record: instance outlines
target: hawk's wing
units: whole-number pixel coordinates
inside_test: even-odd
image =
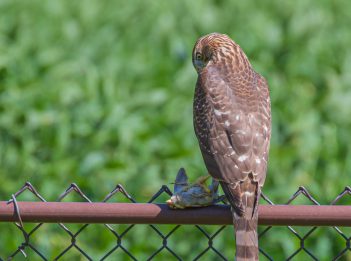
[[[212,109],[212,126],[210,129],[210,138],[209,143],[214,158],[218,166],[220,172],[213,175],[223,182],[222,186],[233,207],[237,207],[241,213],[244,210],[242,206],[242,194],[246,192],[257,194],[264,182],[266,174],[268,155],[271,125],[270,112],[270,104],[268,86],[264,78],[252,70],[236,77],[232,77],[224,78],[215,68],[209,68],[202,81],[203,86]],[[231,184],[228,186],[223,186],[223,184]],[[257,201],[252,203],[256,205]]]

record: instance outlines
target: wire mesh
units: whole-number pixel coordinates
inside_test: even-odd
[[[141,225],[128,225],[118,232],[114,227],[108,224],[104,224],[104,226],[114,238],[115,244],[101,256],[97,258],[92,257],[88,252],[89,249],[84,248],[79,244],[77,239],[84,236],[82,234],[92,224],[81,224],[79,228],[75,231],[62,223],[58,223],[59,228],[70,238],[70,241],[64,249],[53,257],[48,255],[33,244],[31,240],[33,236],[39,233],[43,223],[39,223],[30,229],[25,229],[21,216],[21,210],[17,202],[17,198],[23,193],[31,193],[38,201],[47,202],[30,183],[27,181],[23,187],[10,197],[9,203],[13,203],[15,209],[16,219],[15,225],[20,231],[23,236],[23,240],[11,254],[7,256],[7,260],[12,260],[21,255],[25,257],[27,256],[26,250],[31,250],[34,255],[36,260],[68,260],[64,258],[72,251],[77,250],[82,260],[114,260],[113,256],[118,250],[132,260],[138,260],[124,240],[127,234]],[[215,244],[223,234],[226,226],[215,226],[210,232],[205,226],[195,225],[191,228],[197,230],[203,239],[205,247],[195,254],[192,260],[199,260],[208,255],[212,255],[214,260],[228,260],[233,259],[233,256],[228,256]],[[166,252],[172,257],[177,260],[183,260],[177,248],[169,243],[170,238],[184,225],[175,225],[168,231],[163,231],[159,225],[150,225],[148,227],[153,231],[153,235],[158,237],[162,243],[158,248],[148,254],[146,260],[153,260],[159,258],[160,254]],[[287,228],[295,240],[299,240],[299,247],[293,250],[284,260],[302,260],[300,256],[303,253],[306,260],[320,260],[317,253],[310,249],[306,242],[320,227],[313,227],[301,232],[294,227],[288,226]],[[345,243],[345,247],[340,250],[335,256],[331,256],[329,260],[345,260],[348,251],[351,251],[350,237],[340,228],[335,226],[333,229],[342,238]],[[313,205],[320,205],[318,201],[304,187],[300,187],[285,204],[289,205],[294,203],[299,199],[303,198]],[[74,194],[84,201],[88,202],[92,202],[74,182],[58,197],[57,201],[61,202]],[[138,203],[127,191],[122,185],[118,184],[101,202],[109,202],[120,194],[127,201],[131,203]],[[164,185],[153,195],[147,203],[153,203],[165,195],[171,196],[172,192],[168,187]],[[347,187],[329,204],[336,205],[347,196],[351,196],[351,188]],[[264,242],[267,235],[272,234],[272,226],[268,226],[259,233],[259,243]],[[260,247],[261,257],[270,260],[274,260],[270,250],[264,247]],[[263,193],[262,198],[267,204],[274,205],[274,203]]]

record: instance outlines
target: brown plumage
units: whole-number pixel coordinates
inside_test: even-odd
[[[265,181],[268,157],[271,128],[271,117],[269,91],[266,80],[260,75],[254,71],[246,56],[238,44],[225,35],[217,33],[212,33],[202,37],[197,41],[193,50],[193,63],[198,73],[194,99],[194,128],[207,169],[214,179],[219,180],[225,194],[232,208],[236,239],[236,260],[258,260],[258,240],[257,233],[258,205],[261,189]]]

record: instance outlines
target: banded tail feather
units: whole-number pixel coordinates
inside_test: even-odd
[[[233,219],[235,229],[236,247],[236,261],[248,261],[259,260],[258,256],[259,254],[258,246],[257,223],[257,216],[252,218],[240,217],[235,217],[236,215],[235,213]]]
[[[236,261],[252,261],[259,260],[258,237],[257,231],[258,217],[258,201],[260,194],[260,190],[258,184],[249,178],[243,182],[232,184],[221,183],[223,189],[231,206],[235,231],[236,245]]]

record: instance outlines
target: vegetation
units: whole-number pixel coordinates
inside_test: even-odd
[[[351,163],[351,48],[351,1],[332,1],[179,1],[38,1],[1,0],[0,5],[0,197],[5,201],[27,181],[31,182],[47,200],[55,200],[71,182],[76,182],[93,201],[99,201],[120,182],[139,201],[146,201],[163,185],[172,182],[179,167],[184,166],[192,179],[205,174],[205,169],[192,128],[192,100],[196,75],[191,63],[191,51],[197,37],[215,31],[226,33],[242,46],[256,70],[266,77],[270,85],[273,116],[273,129],[268,176],[264,191],[275,203],[284,203],[301,185],[306,187],[320,203],[327,204],[350,183]],[[149,226],[139,226],[132,229],[123,240],[124,246],[135,254],[138,259],[144,260],[163,243]],[[345,242],[333,228],[318,228],[307,241],[308,248],[322,260],[328,260],[344,248]],[[79,238],[77,244],[96,260],[115,245],[115,237],[100,225],[91,225]],[[70,244],[69,237],[55,225],[46,224],[35,233],[30,240],[51,259]],[[299,248],[299,241],[285,228],[274,228],[261,240],[261,246],[277,260],[289,255]],[[170,247],[178,250],[182,258],[189,260],[206,247],[207,241],[199,231],[183,226],[169,241]],[[0,224],[0,257],[6,257],[22,240],[20,231],[8,224]],[[216,239],[216,247],[228,257],[233,257],[232,228],[228,228]],[[78,260],[79,252],[73,249],[68,252],[65,260]],[[170,255],[163,251],[155,260],[163,260]],[[307,254],[302,252],[297,256],[297,260],[307,260]],[[113,257],[127,259],[119,249]],[[28,254],[36,260],[34,251],[28,250]],[[204,260],[212,260],[214,254],[208,254]],[[33,198],[26,194],[20,198],[26,200]],[[173,226],[162,226],[165,232]],[[351,260],[350,253],[344,260]]]

